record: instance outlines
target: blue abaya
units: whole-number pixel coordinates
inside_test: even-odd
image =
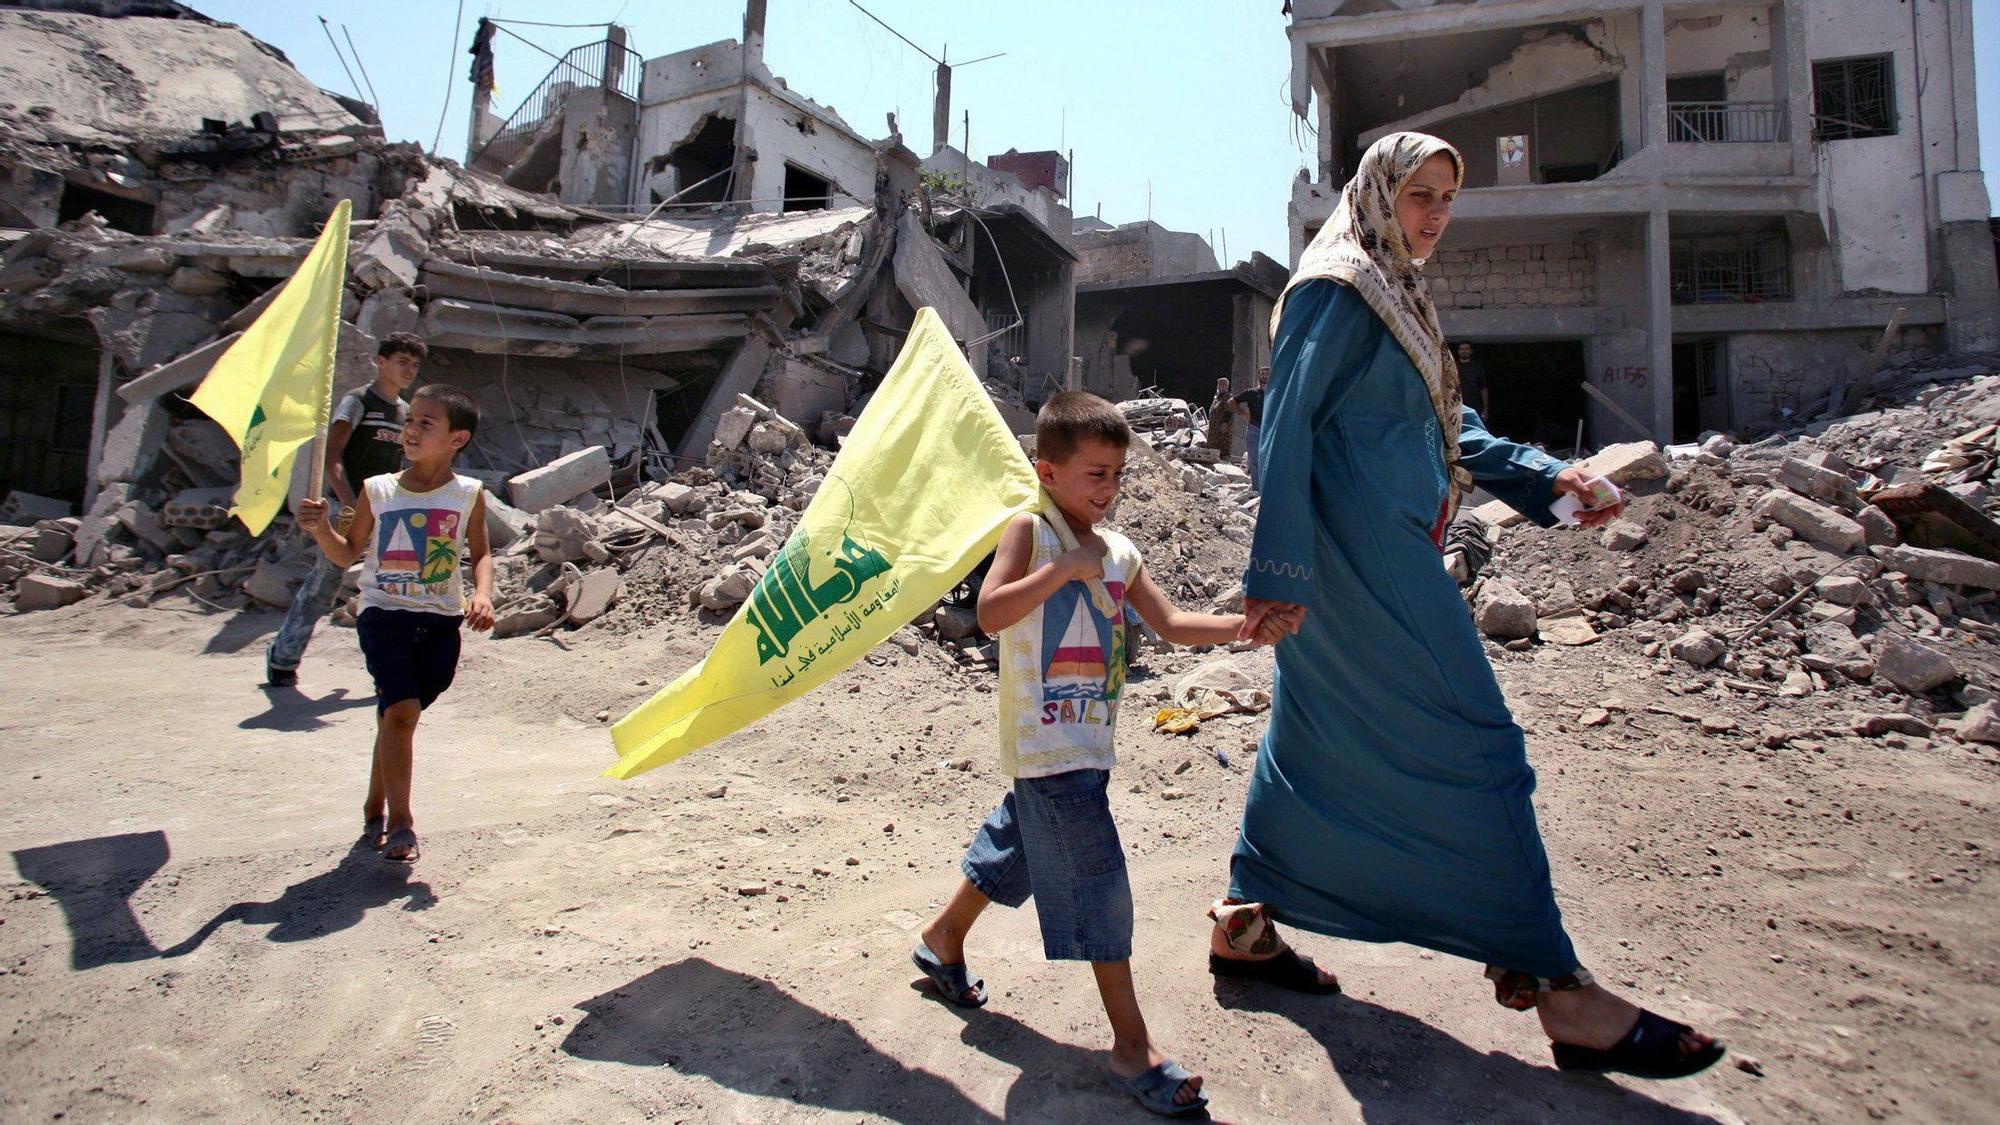
[[[1273,705],[1232,861],[1231,898],[1266,903],[1278,921],[1328,935],[1377,942],[1406,942],[1550,979],[1573,972],[1579,963],[1561,922],[1530,798],[1536,777],[1473,624],[1432,539],[1449,486],[1437,423],[1424,381],[1390,332],[1352,288],[1320,278],[1290,292],[1276,337],[1261,436],[1262,502],[1245,583],[1246,596],[1306,606],[1301,632],[1279,643]],[[1490,434],[1474,411],[1464,410],[1459,461],[1486,489],[1538,523],[1549,524],[1553,481],[1565,463]]]

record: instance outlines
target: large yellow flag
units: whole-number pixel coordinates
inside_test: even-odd
[[[830,679],[948,592],[992,549],[1012,516],[1043,504],[1035,472],[935,312],[923,308],[896,362],[854,428],[793,533],[705,659],[612,727],[619,760],[606,774],[624,779],[669,762],[740,728]]]
[[[315,246],[272,303],[216,363],[190,401],[226,430],[241,450],[241,482],[231,510],[253,534],[261,534],[283,506],[291,482],[293,461],[300,448],[323,433],[327,424],[346,267],[351,202],[343,199],[335,208]]]

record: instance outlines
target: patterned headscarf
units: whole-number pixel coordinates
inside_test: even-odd
[[[1455,508],[1458,496],[1471,488],[1471,477],[1457,462],[1461,402],[1455,361],[1447,352],[1426,281],[1395,216],[1395,197],[1422,163],[1439,152],[1451,156],[1457,181],[1462,184],[1464,168],[1461,155],[1447,142],[1425,134],[1400,131],[1377,140],[1363,155],[1357,172],[1344,188],[1333,214],[1307,248],[1274,311],[1270,326],[1274,337],[1290,290],[1311,278],[1330,278],[1352,287],[1391,331],[1423,378],[1439,425],[1443,453],[1451,482],[1449,506]]]

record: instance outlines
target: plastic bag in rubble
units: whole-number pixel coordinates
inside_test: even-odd
[[[1174,734],[1191,734],[1206,720],[1233,713],[1259,713],[1269,708],[1271,701],[1270,692],[1259,687],[1251,675],[1230,661],[1214,661],[1185,674],[1174,682],[1170,692],[1171,707],[1159,708],[1154,715],[1155,731]]]

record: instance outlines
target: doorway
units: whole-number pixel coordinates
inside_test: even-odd
[[[1673,440],[1677,443],[1696,441],[1702,432],[1725,431],[1731,426],[1731,411],[1721,338],[1689,341],[1675,340],[1673,347]]]
[[[1492,433],[1520,442],[1537,444],[1553,451],[1572,450],[1578,442],[1579,422],[1583,422],[1583,443],[1591,441],[1587,420],[1589,412],[1582,387],[1587,375],[1584,344],[1580,339],[1539,341],[1473,342],[1473,360],[1483,366],[1489,406],[1482,414]]]
[[[83,501],[88,473],[87,461],[98,380],[98,351],[66,343],[0,332],[0,497],[16,489],[74,503]]]

